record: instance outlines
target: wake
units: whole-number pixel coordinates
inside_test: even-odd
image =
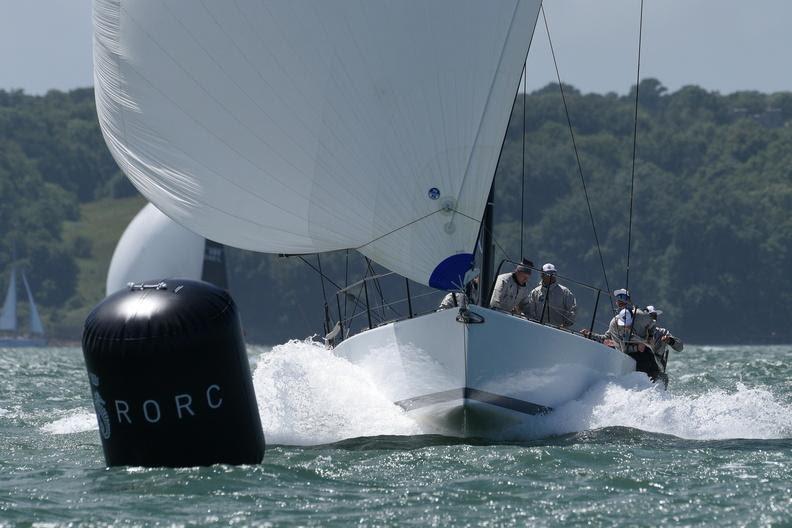
[[[426,433],[383,393],[365,371],[314,342],[294,340],[258,354],[253,369],[253,381],[267,444],[314,445],[332,443],[351,438],[386,435],[409,436]],[[622,377],[597,383],[578,399],[562,405],[549,415],[527,417],[524,423],[510,432],[509,440],[529,440],[615,426],[627,427],[694,440],[753,439],[776,439],[792,437],[792,405],[785,403],[767,387],[738,384],[732,390],[714,389],[692,394],[675,394],[673,383],[669,392],[660,390],[641,373],[633,373]],[[65,411],[58,419],[42,426],[41,431],[50,434],[72,434],[98,429],[92,406]]]
[[[792,437],[792,405],[784,404],[766,387],[749,387],[740,383],[731,391],[717,389],[691,395],[683,395],[661,390],[639,372],[596,384],[578,399],[558,407],[549,415],[527,418],[524,424],[511,432],[521,441],[615,426],[622,426],[694,440],[749,439],[772,439]],[[420,427],[380,392],[364,371],[318,344],[307,341],[290,341],[260,355],[254,372],[254,383],[267,442],[300,445],[324,444],[361,436],[422,434]]]

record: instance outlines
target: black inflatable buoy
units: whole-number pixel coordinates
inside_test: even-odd
[[[133,285],[108,297],[91,312],[85,322],[82,343],[106,463],[110,466],[163,466],[174,467],[260,463],[264,455],[265,443],[236,305],[228,293],[207,283],[180,279],[169,279]]]

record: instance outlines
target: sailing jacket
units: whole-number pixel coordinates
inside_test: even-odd
[[[443,299],[438,309],[447,309],[456,307],[460,307],[464,308],[468,305],[468,300],[467,296],[463,293],[459,292],[449,292]]]
[[[630,308],[633,315],[633,325],[627,327],[618,325],[618,315],[613,317],[605,334],[591,334],[591,337],[596,340],[602,342],[606,339],[613,340],[618,349],[626,353],[635,352],[639,344],[644,344],[654,348],[653,335],[656,327],[655,322],[647,312],[634,308]]]
[[[653,335],[653,346],[655,354],[662,364],[664,368],[667,362],[667,351],[669,344],[675,351],[679,352],[683,350],[684,346],[683,341],[675,337],[666,329],[661,327],[655,327]],[[666,335],[670,336],[667,342],[663,342],[662,338]]]
[[[512,273],[506,273],[498,276],[493,291],[490,303],[490,307],[510,312],[514,311],[523,312],[528,308],[528,304],[529,290],[527,286],[522,286],[517,283]]]
[[[558,326],[570,326],[575,322],[576,312],[576,301],[574,296],[568,288],[555,282],[546,287],[540,284],[530,292],[528,309],[525,314],[533,320],[545,322]]]

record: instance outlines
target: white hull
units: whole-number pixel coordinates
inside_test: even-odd
[[[596,381],[634,371],[636,362],[624,354],[574,334],[477,306],[471,306],[470,311],[485,318],[483,323],[475,324],[457,322],[458,310],[450,309],[392,323],[352,336],[336,347],[335,352],[363,369],[390,399],[403,408],[429,432],[457,436],[493,436],[523,420],[527,416],[550,412],[555,407],[579,397]]]

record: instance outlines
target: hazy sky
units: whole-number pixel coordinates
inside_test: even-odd
[[[770,92],[792,89],[790,54],[792,50],[792,0],[644,0],[644,45],[642,55],[642,77],[655,76],[672,91],[686,84],[695,84],[725,93],[748,89]],[[0,89],[21,88],[30,93],[42,93],[52,88],[65,89],[92,85],[91,42],[91,0],[0,0]],[[625,93],[635,79],[639,8],[640,0],[545,0],[545,6],[563,80],[585,91]],[[528,61],[528,89],[534,89],[556,80],[544,26],[540,17]]]

